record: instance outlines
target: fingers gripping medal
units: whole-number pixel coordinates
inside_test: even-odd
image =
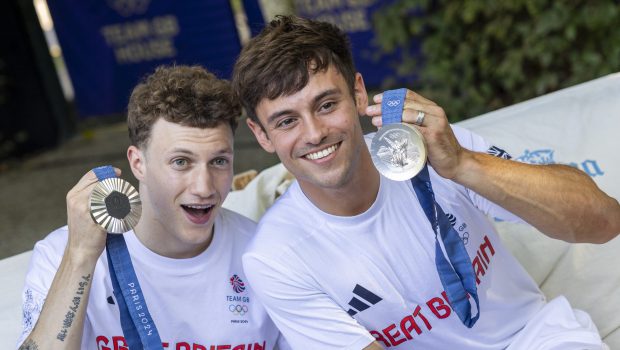
[[[370,150],[373,162],[378,171],[386,177],[396,181],[404,181],[415,177],[425,165],[427,154],[422,135],[414,126],[402,122],[402,115],[406,93],[406,89],[384,91],[382,101],[382,126],[373,137]]]
[[[90,195],[90,209],[91,215],[94,221],[110,233],[123,233],[129,231],[138,223],[141,212],[141,202],[138,191],[128,182],[117,177],[112,166],[104,166],[92,169],[100,181]]]

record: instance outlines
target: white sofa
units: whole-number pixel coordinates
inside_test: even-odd
[[[459,123],[464,127],[474,131],[503,148],[519,160],[534,163],[563,163],[578,167],[592,177],[599,187],[615,199],[620,200],[620,87],[620,72],[518,104]],[[566,296],[574,307],[585,310],[590,313],[605,341],[611,349],[620,349],[620,237],[603,245],[581,244],[570,244],[548,238],[529,226],[504,223],[496,223],[504,241],[549,298],[562,294]]]

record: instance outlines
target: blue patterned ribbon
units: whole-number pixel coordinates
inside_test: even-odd
[[[406,89],[402,88],[395,90],[389,90],[384,92],[382,98],[382,124],[384,125],[402,122],[402,117],[403,107],[406,95]]]
[[[163,349],[161,340],[153,319],[150,314],[130,257],[123,235],[119,234],[107,234],[106,249],[108,260],[108,265],[113,286],[114,295],[119,307],[121,327],[129,349],[144,349],[148,350]],[[110,165],[92,169],[100,181],[116,177],[114,170]]]
[[[435,263],[438,274],[451,306],[465,326],[472,328],[480,316],[479,301],[474,272],[470,258],[461,239],[450,223],[444,212],[435,199],[427,164],[418,175],[411,179],[411,183],[426,216],[433,228],[435,235]],[[383,125],[402,122],[402,115],[406,93],[406,89],[384,91],[382,101],[382,121]],[[471,305],[468,299],[470,295],[474,299],[477,311],[476,315],[472,317]],[[442,240],[448,259],[444,255],[438,238]]]
[[[479,301],[474,272],[470,258],[461,239],[450,223],[446,215],[435,199],[427,167],[426,164],[419,174],[411,180],[413,188],[424,211],[435,232],[435,262],[438,274],[451,306],[465,326],[472,328],[480,316]],[[477,314],[472,318],[471,305],[467,296],[472,297],[476,305]],[[449,262],[444,255],[439,243],[438,235],[442,240]]]

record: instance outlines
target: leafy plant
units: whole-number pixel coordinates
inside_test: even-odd
[[[620,71],[620,2],[611,0],[575,0],[569,1],[533,0],[489,1],[471,0],[396,0],[374,13],[373,20],[378,45],[384,53],[398,52],[397,74],[402,77],[418,76],[413,88],[444,107],[452,122],[460,120],[614,72]],[[416,44],[421,45],[421,55],[412,55],[412,47]]]

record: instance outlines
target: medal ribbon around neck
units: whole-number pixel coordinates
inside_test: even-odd
[[[163,350],[162,343],[153,319],[150,314],[130,257],[123,235],[119,234],[111,234],[107,234],[106,248],[107,260],[115,298],[119,308],[121,325],[125,339],[130,349]],[[119,190],[127,187],[123,184],[104,198],[103,202],[107,207],[108,214],[116,219],[122,220],[115,216],[131,215],[132,208],[127,208],[132,202],[132,197],[127,197],[123,200],[120,194],[127,195]],[[100,186],[96,187],[91,196],[91,213],[95,221],[99,223],[93,213],[92,199],[95,192],[103,184],[114,182],[109,180],[119,180],[123,183],[129,184],[122,180],[117,178],[113,168],[109,166],[101,166],[93,170],[100,182]],[[125,228],[131,229],[138,221],[140,213],[138,212],[137,217],[131,221],[132,225],[113,223],[103,227],[110,227],[118,231]],[[140,204],[139,197],[135,189],[129,185],[136,195],[138,204]],[[114,196],[110,201],[110,196]]]
[[[386,177],[399,181],[410,179],[413,188],[424,212],[432,227],[435,234],[435,263],[438,274],[451,306],[463,324],[469,328],[473,327],[480,315],[479,302],[474,271],[463,242],[450,223],[445,213],[435,199],[426,162],[426,150],[422,141],[421,143],[423,156],[421,164],[416,164],[409,172],[393,170],[394,167],[377,166],[379,171]],[[402,142],[408,135],[415,135],[421,141],[423,137],[415,127],[402,122],[402,115],[406,93],[406,89],[384,91],[382,101],[382,127],[372,140],[371,149],[373,161],[377,165],[377,161],[385,163],[388,155],[392,157],[391,163],[403,164],[408,156],[408,144],[412,139]],[[385,148],[401,145],[401,149],[391,154],[386,155]],[[470,296],[475,303],[476,315],[472,317],[472,305],[469,300]],[[384,149],[384,156],[380,158],[381,150],[382,145]],[[447,256],[447,260],[441,246],[440,239]],[[382,139],[386,140],[388,146],[381,143]],[[409,134],[407,128],[416,132]]]
[[[435,233],[435,263],[440,280],[448,298],[449,303],[463,324],[469,328],[473,327],[480,315],[479,300],[475,275],[471,261],[464,244],[460,237],[449,221],[447,216],[435,199],[429,174],[428,167],[425,165],[421,172],[411,180],[412,185],[421,206]],[[472,318],[472,307],[469,297],[473,299],[477,312]],[[439,241],[440,236],[448,259],[444,255]]]

